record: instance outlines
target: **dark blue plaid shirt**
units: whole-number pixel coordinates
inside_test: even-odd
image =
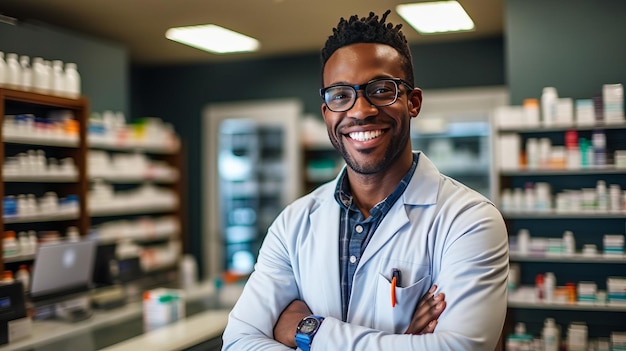
[[[384,217],[405,190],[413,175],[418,161],[418,154],[413,154],[413,162],[410,169],[390,195],[371,209],[369,218],[365,218],[361,212],[353,202],[353,198],[349,186],[345,169],[340,177],[335,192],[335,199],[339,203],[342,213],[340,217],[339,240],[339,256],[342,304],[342,315],[343,321],[347,321],[347,314],[354,275],[361,257],[369,241]]]

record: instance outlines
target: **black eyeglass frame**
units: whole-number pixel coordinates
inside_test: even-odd
[[[383,78],[378,78],[371,80],[366,83],[362,84],[357,84],[353,85],[347,84],[339,84],[333,85],[326,87],[320,89],[320,96],[324,104],[333,112],[344,112],[349,110],[353,108],[358,98],[358,91],[363,89],[365,99],[372,105],[378,107],[382,107],[389,106],[395,103],[400,93],[399,84],[404,85],[411,90],[415,89],[412,85],[403,79],[399,78],[389,78],[385,77]],[[366,92],[367,86],[374,83],[380,82],[381,81],[391,81],[395,84],[396,88],[396,93],[394,98],[391,102],[380,105],[372,102]],[[354,99],[351,105],[345,109],[337,111],[332,109],[327,102],[325,98],[325,94],[327,90],[335,87],[348,87],[353,89],[355,93]]]

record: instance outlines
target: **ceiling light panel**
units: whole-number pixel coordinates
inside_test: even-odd
[[[166,31],[166,38],[198,49],[218,54],[222,54],[255,51],[259,49],[260,45],[258,40],[213,24],[171,28]]]
[[[422,34],[429,34],[464,31],[469,31],[474,29],[474,24],[472,20],[460,4],[456,1],[437,1],[435,2],[426,2],[397,5],[396,10],[400,16],[416,30]]]

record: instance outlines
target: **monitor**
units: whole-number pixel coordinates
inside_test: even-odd
[[[64,298],[71,294],[86,292],[91,288],[96,248],[96,240],[80,240],[78,241],[66,241],[39,245],[36,253],[29,293],[32,300],[37,301],[59,298]]]

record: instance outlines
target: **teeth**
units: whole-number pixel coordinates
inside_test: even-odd
[[[373,130],[375,131],[357,132],[349,133],[349,136],[353,139],[359,141],[365,141],[373,139],[383,134],[383,130]]]

